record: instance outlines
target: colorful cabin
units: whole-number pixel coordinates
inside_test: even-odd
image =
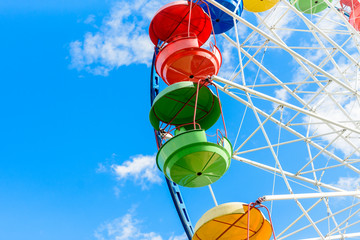
[[[232,146],[228,139],[224,137],[221,139],[220,144],[211,143],[207,141],[205,130],[193,130],[187,131],[183,128],[180,128],[180,130],[176,132],[176,135],[165,143],[158,152],[156,159],[158,168],[163,172],[167,178],[181,186],[188,187],[202,187],[211,184],[220,179],[230,166],[232,154]],[[204,238],[208,240],[212,238]]]
[[[167,4],[160,8],[153,18],[150,24],[149,31],[149,35],[152,42],[157,45],[159,40],[165,42],[169,43],[175,38],[181,36],[196,35],[200,46],[204,44],[208,39],[212,31],[211,20],[209,17],[202,9],[199,5],[186,1],[176,1],[171,3]],[[189,25],[189,20],[190,22],[190,28]]]
[[[247,239],[248,217],[248,205],[240,202],[232,202],[219,205],[209,210],[200,218],[195,227],[195,233],[192,240],[207,240],[211,239],[226,240],[243,240]],[[251,208],[250,213],[249,236],[249,240],[270,240],[272,233],[272,227],[268,220],[267,221],[260,210],[256,208]]]
[[[215,34],[220,34],[225,32],[231,29],[234,25],[233,17],[232,17],[212,4],[205,1],[202,4],[200,0],[199,4],[204,10],[211,18]],[[222,5],[226,8],[233,12],[236,8],[237,9],[236,14],[240,17],[243,10],[243,1],[241,0],[217,0],[215,1]],[[210,15],[209,13],[210,10]]]
[[[360,31],[360,5],[359,5],[355,8],[354,8],[350,14],[349,21],[352,26],[358,31]]]
[[[359,1],[357,0],[340,0],[340,6],[341,4],[342,8],[349,7],[350,9],[354,9],[359,5]]]
[[[263,12],[270,9],[276,5],[279,0],[243,0],[244,9],[250,12]]]
[[[324,10],[328,7],[327,3],[323,0],[290,0],[290,3],[299,11],[308,14],[315,14],[320,12]],[[329,2],[332,2],[332,0],[329,0]]]
[[[208,78],[213,75],[216,75],[219,71],[222,61],[221,53],[216,46],[212,45],[209,50],[200,47],[199,41],[196,36],[189,36],[191,37],[178,38],[168,44],[160,50],[156,58],[155,67],[157,72],[166,84],[170,85],[177,82],[188,81],[197,82]]]
[[[155,130],[159,130],[159,122],[168,123],[172,125],[177,126],[185,125],[185,129],[194,129],[193,123],[194,119],[194,109],[196,98],[197,84],[190,82],[178,82],[166,88],[155,98],[149,115],[150,121]],[[205,86],[199,87],[199,89],[195,122],[201,126],[201,129],[207,130],[214,125],[220,116],[220,109],[219,100],[217,96],[213,94],[211,90]]]

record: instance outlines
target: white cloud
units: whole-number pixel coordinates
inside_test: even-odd
[[[107,172],[107,169],[105,165],[101,163],[98,163],[98,168],[96,169],[96,173],[103,173]]]
[[[233,77],[234,77],[235,72],[234,71],[235,67],[239,64],[239,59],[237,49],[231,45],[226,40],[222,38],[218,38],[217,40],[217,44],[220,49],[222,57],[222,65],[221,67],[218,75],[224,78],[229,79]],[[236,78],[241,79],[240,75]]]
[[[357,99],[357,96],[350,94],[343,94],[344,92],[351,93],[333,82],[327,86],[326,90],[331,96],[322,94],[315,98],[310,105],[320,116],[325,116],[329,119],[336,122],[340,122],[345,126],[353,128],[359,128],[354,122],[349,122],[351,118],[352,121],[360,121],[360,103]],[[356,148],[360,147],[360,139],[359,134],[354,133],[350,133],[347,130],[342,136],[332,143],[333,147],[341,151],[345,154],[351,154]],[[328,70],[328,72],[336,77],[340,77],[347,67],[348,69],[349,63],[344,62],[340,59],[338,62],[339,70],[334,67]],[[326,124],[311,125],[311,131],[317,134],[325,134],[334,131]],[[359,81],[356,77],[357,73],[356,69],[350,68],[347,78],[349,82],[347,84],[351,87],[358,85],[354,82]],[[336,134],[320,137],[327,142],[332,142]],[[305,122],[317,121],[309,117],[304,118]],[[307,101],[314,96],[310,94],[304,99]],[[360,156],[359,152],[355,152],[355,155]],[[336,130],[340,129],[337,127],[332,127]],[[344,140],[345,137],[348,141]]]
[[[157,9],[166,3],[166,1],[151,1],[147,0],[131,1],[121,0],[114,5],[110,12],[109,16],[104,18],[103,22],[98,31],[94,33],[90,32],[86,33],[83,40],[76,40],[70,43],[71,67],[79,70],[84,70],[96,75],[108,75],[111,70],[121,66],[127,66],[131,64],[143,64],[150,65],[154,47],[149,38],[147,29],[152,17]],[[95,18],[90,15],[87,22],[92,22]]]
[[[97,240],[162,240],[162,238],[159,234],[152,232],[146,233],[142,233],[139,228],[139,221],[133,218],[133,216],[129,213],[121,217],[114,220],[108,223],[103,224],[95,231],[94,235]]]
[[[348,117],[341,111],[329,97],[326,97],[324,101],[317,107],[316,112],[321,116],[325,116],[333,121],[338,122],[349,121]],[[333,141],[332,146],[346,154],[350,154],[356,149],[347,142],[351,142],[356,148],[360,146],[360,141],[359,134],[346,132],[348,133],[341,135],[349,141],[339,138],[334,142]],[[337,99],[338,103],[342,106],[346,112],[348,112],[352,119],[360,119],[359,115],[360,111],[360,107],[356,100],[348,101],[341,100]],[[335,131],[325,124],[319,124],[311,126],[311,130],[317,134],[323,134]],[[328,142],[332,142],[335,136],[336,135],[327,135],[320,138]],[[354,128],[356,128],[353,123],[344,122],[343,125]],[[304,119],[306,122],[317,121],[308,117]],[[332,127],[336,130],[340,129],[337,127]],[[354,155],[360,155],[357,151]]]
[[[297,18],[295,13],[291,11],[288,11],[288,8],[284,3],[280,2],[277,5],[270,10],[263,13],[260,13],[260,16],[264,19],[262,19],[270,28],[275,29],[276,34],[284,41],[288,38],[293,34],[293,31],[289,30],[284,30],[288,28],[290,29],[295,26],[299,24],[299,19]],[[271,33],[268,29],[264,29],[267,33],[271,34]],[[257,19],[258,25],[261,21],[261,19]]]
[[[188,239],[185,233],[183,235],[177,236],[173,236],[168,239],[170,240],[188,240]]]
[[[340,177],[340,178],[336,184],[335,185],[340,188],[346,190],[351,191],[358,190],[360,186],[360,177],[356,178],[350,177]]]
[[[283,89],[279,89],[275,90],[275,97],[280,100],[285,101],[289,99],[289,96],[287,91],[285,90],[287,89],[281,88]]]
[[[90,14],[84,21],[85,24],[90,24],[95,22],[95,18],[96,16],[92,14]]]
[[[149,184],[157,183],[158,184],[162,182],[162,180],[159,175],[160,172],[157,167],[156,164],[155,156],[151,156],[137,155],[139,156],[134,156],[129,159],[131,160],[125,161],[122,165],[112,164],[112,168],[118,179],[118,180],[122,180],[133,179],[136,183],[141,185],[143,189],[147,188]]]
[[[163,240],[162,236],[155,232],[151,232],[145,233],[141,231],[141,221],[135,219],[130,212],[122,217],[114,219],[113,221],[103,224],[95,231],[94,235],[97,240]],[[168,239],[170,240],[187,240],[185,234],[179,236],[173,236]]]
[[[280,89],[276,89],[275,92],[275,98],[276,98],[282,101],[286,101],[288,100],[290,95],[289,94],[286,89],[282,88]],[[273,111],[277,106],[278,108],[278,104],[273,103],[272,105],[273,107]]]
[[[117,199],[120,195],[121,191],[121,189],[119,187],[115,186],[114,189],[113,187],[114,193]]]

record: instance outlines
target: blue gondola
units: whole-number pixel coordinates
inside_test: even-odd
[[[210,9],[210,13],[214,30],[215,34],[220,34],[225,32],[231,29],[234,25],[233,17],[232,17],[215,6],[211,4],[204,0],[199,0],[198,3],[204,10],[205,12],[209,14]],[[241,0],[217,0],[215,1],[222,5],[226,8],[233,12],[237,7],[236,14],[240,16],[243,10],[243,1]]]

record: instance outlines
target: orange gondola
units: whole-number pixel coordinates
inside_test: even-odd
[[[177,82],[186,81],[198,82],[200,80],[206,79],[213,75],[216,75],[219,71],[222,61],[221,53],[217,47],[211,44],[209,50],[200,47],[199,41],[196,36],[185,37],[179,38],[168,44],[160,50],[157,56],[155,66],[157,72],[165,82],[169,85]]]

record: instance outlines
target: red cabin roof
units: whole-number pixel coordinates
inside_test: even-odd
[[[157,45],[159,40],[167,42],[171,42],[175,38],[181,36],[196,35],[200,44],[201,45],[205,43],[208,39],[212,31],[211,19],[209,17],[203,10],[199,5],[186,1],[178,1],[167,4],[159,9],[152,20],[150,24],[149,30],[149,34],[152,42]],[[190,27],[189,26],[189,20],[191,14]]]

